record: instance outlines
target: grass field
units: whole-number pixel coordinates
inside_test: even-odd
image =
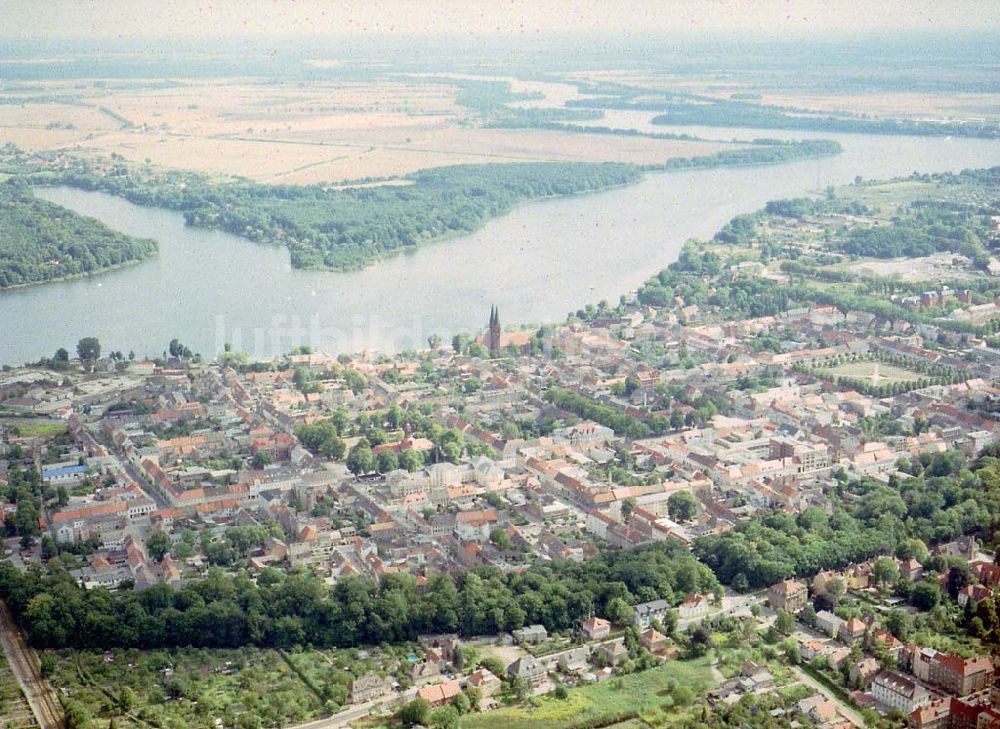
[[[0,424],[7,426],[11,426],[16,427],[21,436],[28,437],[51,437],[62,434],[68,430],[67,425],[61,421],[54,421],[41,419],[23,418],[2,418]]]
[[[870,384],[875,385],[891,384],[897,382],[909,383],[920,379],[921,375],[905,368],[876,361],[864,361],[862,362],[844,363],[836,366],[821,368],[826,372],[838,377],[848,377],[864,379]]]
[[[568,698],[561,700],[551,695],[541,697],[535,706],[502,708],[488,713],[467,715],[462,720],[462,729],[507,729],[511,727],[530,729],[564,729],[605,717],[613,717],[635,711],[655,725],[668,725],[672,719],[678,719],[685,715],[685,709],[674,705],[671,693],[675,687],[687,687],[698,696],[713,685],[708,657],[687,661],[670,661],[655,669],[569,690]],[[613,726],[619,727],[630,726],[631,718]]]

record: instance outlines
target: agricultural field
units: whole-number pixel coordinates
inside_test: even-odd
[[[540,108],[560,106],[573,95],[574,86],[459,75],[457,79],[426,77],[361,81],[267,82],[244,79],[185,80],[166,82],[46,82],[43,86],[10,84],[4,89],[14,103],[0,104],[0,146],[10,142],[27,151],[60,150],[91,156],[121,155],[125,160],[207,173],[241,176],[259,182],[306,184],[403,175],[424,169],[458,164],[539,161],[662,163],[670,158],[708,155],[733,145],[706,142],[598,135],[539,129],[495,129],[482,126],[476,109],[459,105],[459,82],[510,84],[511,93],[529,98],[510,101],[513,108]]]
[[[513,726],[529,729],[561,729],[592,722],[604,727],[604,721],[619,718],[618,723],[611,723],[606,726],[624,727],[639,717],[654,725],[665,726],[688,716],[687,705],[694,697],[704,693],[715,683],[710,668],[710,658],[706,656],[698,659],[670,661],[658,667],[639,673],[613,678],[601,683],[570,689],[567,698],[560,699],[551,694],[538,698],[531,706],[503,708],[483,714],[469,714],[462,718],[462,729],[506,729]]]

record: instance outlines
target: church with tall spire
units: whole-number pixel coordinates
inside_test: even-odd
[[[491,355],[498,355],[500,350],[501,331],[498,308],[495,306],[491,307],[488,331],[487,344]]]
[[[526,356],[531,353],[531,333],[523,331],[502,332],[499,316],[499,310],[497,306],[491,306],[488,327],[485,334],[477,337],[476,342],[487,349],[491,356],[498,356],[515,351]]]

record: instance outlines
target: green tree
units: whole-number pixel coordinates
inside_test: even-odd
[[[775,624],[776,630],[785,635],[789,635],[794,631],[795,625],[795,617],[792,613],[778,609]]]
[[[378,453],[377,458],[377,469],[379,473],[384,474],[397,469],[398,467],[398,459],[396,453],[390,450],[383,450]]]
[[[935,583],[928,581],[922,581],[914,586],[910,598],[911,604],[925,611],[930,611],[939,603],[941,594],[939,588]]]
[[[54,539],[48,534],[43,534],[41,541],[41,555],[44,560],[48,560],[54,557],[58,552],[57,546]]]
[[[404,469],[409,472],[414,472],[422,468],[424,464],[422,456],[417,452],[413,450],[406,450],[401,453],[399,457],[399,467]]]
[[[673,520],[679,522],[685,522],[694,518],[698,512],[698,506],[696,500],[690,492],[686,491],[677,491],[668,498],[668,513]]]
[[[170,548],[170,540],[167,534],[161,530],[157,530],[147,539],[146,546],[150,557],[157,562],[161,561]]]
[[[902,610],[892,609],[886,617],[886,628],[898,639],[903,642],[907,642],[911,634],[913,625],[911,617]]]
[[[457,465],[460,461],[462,453],[462,447],[458,442],[450,441],[443,445],[441,449],[444,459],[449,462]]]
[[[79,340],[77,346],[77,352],[80,359],[86,361],[94,361],[100,358],[101,348],[99,340],[95,337],[84,337]]]
[[[405,726],[422,725],[426,725],[430,714],[431,707],[429,702],[425,699],[420,698],[416,698],[403,706],[398,712],[397,717]]]
[[[887,557],[881,557],[874,563],[872,575],[878,585],[883,586],[894,584],[899,580],[900,574],[900,570],[894,561]]]
[[[631,624],[634,617],[634,610],[623,597],[614,597],[608,603],[606,610],[607,619],[614,623],[621,625]]]
[[[320,446],[320,453],[325,458],[335,460],[339,460],[343,458],[346,452],[346,443],[339,437],[334,435],[323,440]]]
[[[509,550],[513,549],[513,544],[507,532],[503,528],[497,527],[490,532],[490,541],[501,550]]]
[[[621,506],[621,513],[623,520],[626,524],[630,521],[632,514],[637,506],[637,502],[635,498],[630,496],[623,500]]]
[[[375,460],[371,448],[366,441],[361,441],[353,447],[352,447],[348,455],[346,463],[348,470],[356,476],[373,472],[375,465]]]
[[[432,712],[430,719],[430,725],[436,729],[458,729],[460,721],[459,711],[452,705],[446,705]]]

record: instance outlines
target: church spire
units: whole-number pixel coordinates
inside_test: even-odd
[[[498,354],[500,346],[500,327],[498,307],[494,304],[491,308],[489,324],[488,343],[490,352],[494,355]]]

